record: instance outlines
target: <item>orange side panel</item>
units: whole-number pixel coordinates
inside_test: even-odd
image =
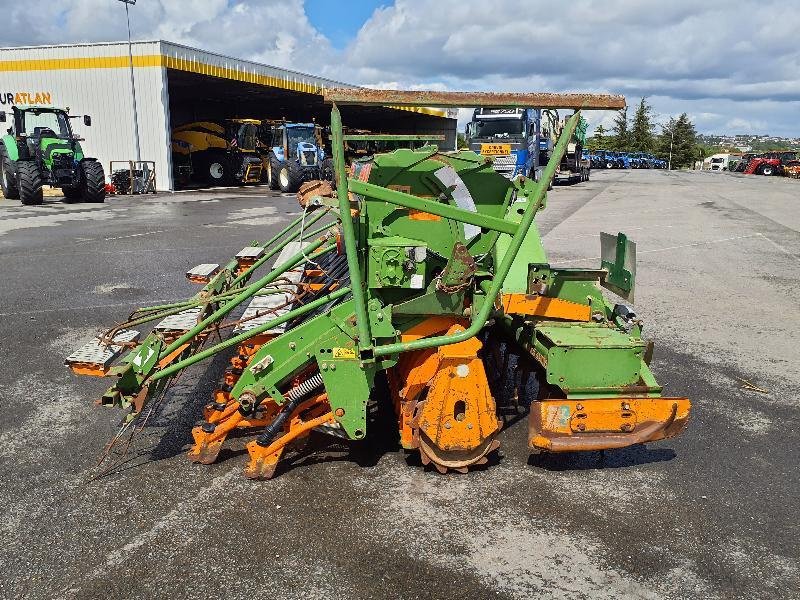
[[[517,294],[507,294],[502,297],[503,310],[507,314],[511,314],[577,321],[589,321],[591,316],[591,306],[561,299],[535,295]]]

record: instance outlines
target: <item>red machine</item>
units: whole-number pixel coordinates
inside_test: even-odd
[[[793,151],[770,151],[752,159],[744,170],[744,174],[758,174],[767,176],[776,175],[782,175],[786,164],[791,161],[797,160],[797,152]]]

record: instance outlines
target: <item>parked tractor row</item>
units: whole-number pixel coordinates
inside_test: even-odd
[[[603,169],[667,169],[667,162],[650,154],[642,152],[630,153],[606,150],[584,151],[584,158],[590,161],[592,168]]]

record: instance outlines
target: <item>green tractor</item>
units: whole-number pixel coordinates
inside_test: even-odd
[[[105,199],[105,176],[102,166],[96,159],[85,157],[80,142],[81,138],[73,134],[69,119],[78,118],[70,115],[64,109],[45,107],[13,108],[13,122],[0,142],[0,182],[4,196],[9,199],[20,199],[23,205],[40,205],[43,201],[43,184],[62,188],[65,202],[87,202],[102,203]],[[0,110],[0,123],[7,122],[7,113]],[[91,126],[91,117],[86,114],[83,118],[84,125]]]

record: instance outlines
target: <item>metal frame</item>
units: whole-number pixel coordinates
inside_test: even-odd
[[[402,352],[458,343],[475,336],[486,323],[491,313],[494,302],[529,229],[566,150],[568,142],[577,126],[581,109],[596,109],[609,110],[625,108],[624,96],[587,94],[485,93],[455,92],[407,91],[339,88],[324,91],[324,100],[332,104],[331,127],[333,157],[342,234],[352,289],[360,355],[365,361]],[[529,107],[575,109],[574,113],[567,122],[519,225],[382,187],[348,178],[344,150],[345,138],[339,105],[372,105],[452,107]],[[401,342],[373,347],[365,299],[365,286],[362,276],[355,228],[351,214],[350,192],[508,234],[512,240],[495,274],[480,310],[466,330],[453,335],[431,337],[410,342]]]

